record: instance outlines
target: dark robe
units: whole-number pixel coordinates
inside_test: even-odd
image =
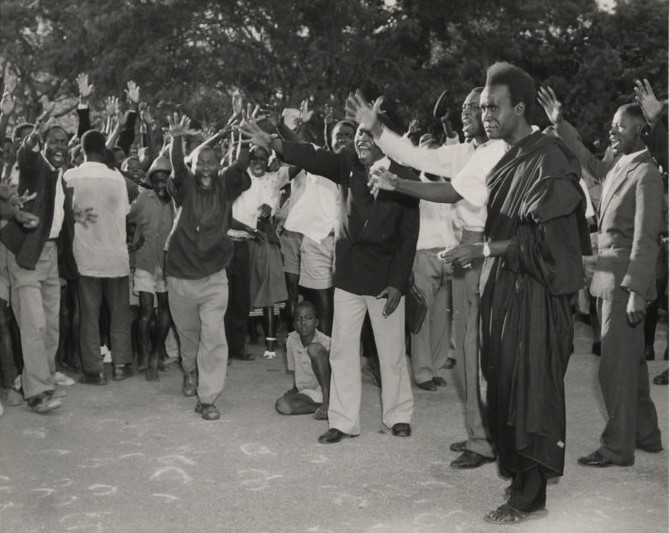
[[[507,478],[540,464],[547,476],[561,475],[564,467],[565,432],[565,400],[563,380],[573,345],[573,327],[571,300],[584,283],[582,255],[590,251],[588,228],[584,216],[586,201],[579,184],[580,164],[560,140],[536,132],[523,139],[508,151],[489,174],[487,184],[490,192],[485,232],[491,241],[512,240],[505,255],[487,259],[483,267],[481,284],[482,346],[482,368],[487,381],[487,411],[491,436],[498,454],[501,474]]]

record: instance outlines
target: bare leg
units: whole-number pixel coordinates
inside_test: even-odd
[[[157,315],[154,348],[158,355],[158,364],[160,370],[166,371],[167,369],[163,362],[168,358],[165,348],[165,342],[169,333],[172,322],[169,307],[168,293],[156,293],[157,301]]]
[[[263,324],[265,335],[266,354],[270,353],[275,354],[277,347],[277,322],[274,313],[274,306],[263,307]],[[274,357],[274,355],[265,355],[268,357]]]
[[[157,356],[151,345],[151,337],[152,323],[155,323],[154,307],[154,297],[152,293],[141,291],[139,292],[140,312],[138,327],[139,345],[138,370],[146,370],[145,378],[149,381],[158,381]]]
[[[331,374],[331,370],[329,360],[329,352],[321,345],[315,343],[307,347],[307,352],[310,358],[311,365],[321,388],[323,397],[323,401],[321,405],[315,413],[315,418],[319,420],[327,420],[329,404],[329,391]]]

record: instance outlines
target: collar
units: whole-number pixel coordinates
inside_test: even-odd
[[[621,156],[620,157],[617,163],[617,164],[621,165],[629,163],[634,159],[640,155],[646,152],[648,150],[645,148],[643,149],[629,154],[625,154]]]

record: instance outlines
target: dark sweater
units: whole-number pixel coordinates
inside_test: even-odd
[[[192,173],[185,165],[180,169],[175,169],[168,183],[168,190],[182,210],[178,225],[171,239],[167,255],[166,275],[173,277],[192,280],[201,279],[216,273],[227,267],[232,259],[234,247],[232,242],[227,235],[232,214],[232,205],[235,199],[252,184],[246,170],[248,159],[248,151],[241,158],[218,175],[212,188],[208,190],[202,189],[196,182]]]

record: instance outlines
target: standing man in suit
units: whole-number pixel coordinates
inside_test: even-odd
[[[395,436],[410,436],[413,399],[405,355],[404,294],[414,260],[419,228],[418,201],[396,192],[383,191],[373,194],[368,188],[368,181],[375,168],[384,168],[401,177],[417,179],[409,170],[388,159],[375,144],[371,133],[359,126],[354,140],[355,153],[346,149],[337,153],[316,149],[310,144],[289,142],[276,139],[251,123],[243,127],[254,143],[274,150],[287,162],[329,179],[339,185],[341,215],[335,255],[334,296],[334,314],[330,362],[332,371],[328,415],[330,429],[318,438],[320,443],[336,443],[347,437],[357,436],[360,432],[361,375],[359,341],[365,313],[369,313],[379,354],[382,383],[382,420]]]
[[[540,89],[539,98],[548,116],[557,127],[557,131],[585,166],[598,169],[594,177],[604,181],[599,211],[598,234],[598,256],[590,291],[597,299],[597,309],[602,328],[601,355],[599,379],[608,414],[607,424],[602,434],[600,449],[577,460],[580,465],[593,467],[630,466],[634,463],[635,448],[654,453],[662,451],[661,438],[655,406],[650,397],[647,365],[644,355],[644,320],[647,304],[655,298],[655,267],[658,250],[657,237],[661,219],[662,183],[659,171],[640,136],[646,122],[643,112],[637,104],[628,104],[620,107],[614,115],[610,132],[611,147],[615,155],[615,161],[595,163],[594,158],[582,144],[574,128],[562,118],[561,105],[550,88]]]

